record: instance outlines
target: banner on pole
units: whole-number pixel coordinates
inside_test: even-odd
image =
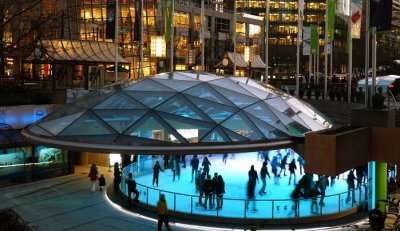
[[[333,41],[334,39],[335,21],[335,0],[327,0],[328,2],[328,13],[327,17],[328,29],[328,39],[329,41]]]
[[[311,54],[310,50],[311,38],[311,28],[309,27],[303,27],[303,55],[309,55]]]
[[[336,5],[336,12],[338,16],[342,16],[347,17],[350,15],[350,0],[337,0]]]
[[[115,29],[116,11],[116,4],[115,0],[107,0],[107,4],[106,9],[107,13],[106,32],[106,38],[109,39],[115,39]]]
[[[392,19],[392,0],[372,0],[370,3],[370,27],[376,27],[377,31],[382,31],[389,30],[391,29]]]
[[[165,0],[160,2],[164,3],[164,14],[165,20],[164,18],[165,25],[164,23],[165,33],[165,39],[168,43],[170,41],[171,37],[172,30],[171,26],[173,22],[173,13],[174,15],[173,8],[173,0]]]
[[[351,15],[352,29],[351,34],[352,32],[352,38],[355,39],[360,39],[361,37],[362,16],[362,7],[361,3],[357,3],[353,2],[351,4]]]
[[[316,53],[319,46],[319,38],[318,29],[316,25],[312,25],[311,28],[311,53],[314,54]]]

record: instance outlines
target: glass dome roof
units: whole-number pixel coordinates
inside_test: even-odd
[[[129,146],[163,145],[174,146],[203,143],[210,144],[224,144],[258,142],[267,142],[290,139],[303,136],[305,132],[319,130],[331,127],[331,123],[318,112],[307,104],[270,86],[263,85],[253,80],[242,77],[224,77],[206,73],[202,73],[197,80],[195,73],[187,72],[174,72],[172,75],[165,73],[120,87],[114,89],[107,93],[95,93],[87,95],[70,104],[65,105],[48,116],[41,121],[25,129],[23,133],[28,134],[30,138],[39,136],[41,141],[48,140],[68,141],[69,143],[102,144]]]

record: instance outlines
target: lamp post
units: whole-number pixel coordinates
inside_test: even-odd
[[[251,47],[249,46],[245,46],[244,49],[244,59],[245,61],[248,65],[248,79],[247,77],[246,84],[251,76]]]

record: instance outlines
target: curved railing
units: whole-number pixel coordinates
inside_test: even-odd
[[[300,218],[329,215],[340,213],[354,208],[367,206],[368,200],[368,189],[367,184],[363,184],[359,188],[354,190],[355,201],[345,202],[348,192],[344,192],[331,195],[326,195],[324,199],[324,206],[320,206],[320,202],[321,196],[311,199],[301,199],[297,201],[290,199],[256,199],[255,202],[257,211],[253,211],[252,201],[248,206],[249,201],[246,199],[223,198],[223,205],[222,209],[205,209],[199,203],[199,195],[193,195],[169,191],[156,188],[137,183],[137,189],[140,194],[138,201],[148,206],[156,206],[159,198],[160,194],[164,194],[170,211],[191,214],[191,215],[212,216],[230,218],[277,219],[283,219]],[[127,168],[123,169],[123,174],[120,188],[121,192],[127,195],[127,190],[126,183],[128,173],[134,173],[136,177],[150,172],[137,171],[137,165],[132,165],[129,170]],[[350,191],[350,195],[354,192]],[[297,207],[297,212],[294,208]]]

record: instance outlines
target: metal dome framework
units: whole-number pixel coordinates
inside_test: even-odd
[[[187,72],[174,72],[161,74],[117,88],[107,93],[95,93],[84,96],[75,102],[64,106],[37,123],[23,130],[23,134],[30,140],[51,145],[86,150],[152,153],[169,152],[202,152],[244,150],[291,145],[293,138],[302,137],[306,132],[319,130],[331,127],[331,123],[318,112],[307,104],[270,86],[262,85],[254,80],[238,77],[224,77],[202,72],[198,77],[195,73]]]

